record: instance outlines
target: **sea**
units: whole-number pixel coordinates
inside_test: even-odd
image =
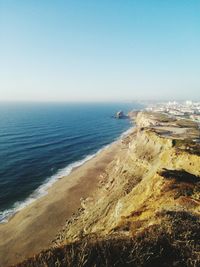
[[[47,194],[47,190],[55,181],[68,174],[76,167],[80,166],[100,152],[104,148],[112,143],[132,127],[132,123],[127,119],[114,119],[113,116],[117,111],[122,110],[126,113],[131,110],[137,110],[142,108],[142,105],[135,103],[77,103],[0,103],[0,223],[6,223],[12,215],[43,195]]]

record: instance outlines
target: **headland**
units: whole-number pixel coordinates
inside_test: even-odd
[[[104,151],[98,156],[73,172],[73,179],[61,179],[49,190],[49,194],[38,202],[27,208],[44,218],[42,231],[46,231],[43,239],[48,249],[43,248],[33,240],[37,254],[17,265],[17,259],[13,259],[12,263],[19,267],[62,266],[155,266],[164,267],[179,266],[200,266],[200,247],[199,243],[200,237],[200,159],[199,128],[197,123],[183,118],[179,119],[164,114],[152,112],[141,112],[133,115],[136,123],[136,128],[119,142]],[[29,218],[23,217],[19,213],[14,216],[11,221],[15,227],[23,226]],[[40,223],[40,216],[34,220],[30,217],[30,228],[27,232],[26,238],[39,235],[36,227],[31,229],[33,222]],[[17,236],[9,238],[10,246],[15,239],[15,243],[12,253],[17,252],[17,246],[20,246],[20,231]],[[68,194],[73,198],[74,207],[70,209],[71,200]],[[6,254],[6,242],[4,246],[0,244]],[[57,214],[50,214],[58,208]],[[44,249],[39,253],[37,253],[41,248]],[[58,230],[58,225],[63,228]],[[75,185],[71,186],[72,180]],[[51,217],[55,220],[53,224]],[[70,187],[66,186],[70,182]],[[80,194],[82,196],[80,204]]]

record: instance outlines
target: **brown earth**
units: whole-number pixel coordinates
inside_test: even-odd
[[[0,266],[4,267],[22,260],[31,256],[52,245],[52,241],[65,224],[67,219],[71,217],[74,212],[81,208],[81,198],[85,198],[91,194],[97,187],[99,179],[99,175],[103,172],[107,166],[114,158],[120,144],[120,142],[116,142],[80,167],[76,169],[69,175],[59,180],[48,190],[48,194],[34,202],[13,216],[8,223],[0,224]]]

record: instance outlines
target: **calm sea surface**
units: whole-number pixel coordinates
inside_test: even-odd
[[[14,212],[20,209],[41,195],[45,194],[48,187],[58,178],[69,173],[75,166],[79,166],[89,159],[102,148],[117,139],[120,135],[131,127],[130,120],[116,120],[111,117],[114,113],[121,109],[125,112],[134,109],[142,108],[137,104],[52,104],[28,104],[1,103],[0,106],[0,222],[4,222]]]

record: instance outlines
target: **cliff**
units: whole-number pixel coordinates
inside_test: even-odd
[[[142,112],[136,116],[136,128],[122,140],[119,151],[104,173],[99,178],[99,188],[91,197],[82,200],[82,206],[72,218],[66,222],[66,226],[62,229],[53,242],[51,248],[16,266],[130,266],[200,266],[200,159],[199,130],[197,124],[187,120],[178,120],[162,114]]]

